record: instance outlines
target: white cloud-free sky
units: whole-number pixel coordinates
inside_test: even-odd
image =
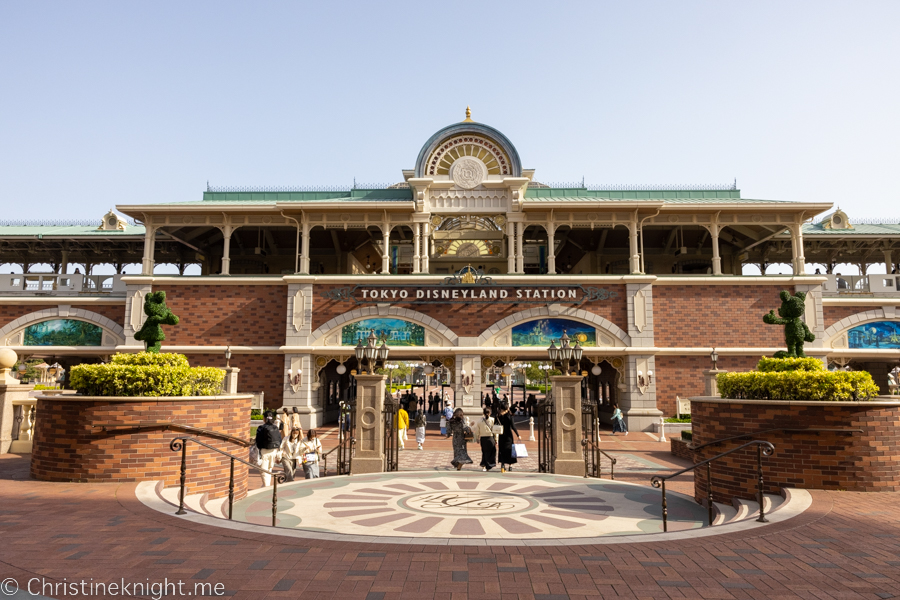
[[[522,2],[43,2],[8,0],[0,3],[0,200],[4,219],[97,218],[115,204],[200,200],[207,181],[215,185],[350,185],[352,181],[390,183],[402,180],[400,169],[413,167],[419,148],[436,129],[462,119],[468,104],[475,120],[497,127],[514,142],[526,167],[535,168],[537,181],[637,184],[737,183],[746,198],[835,202],[857,218],[900,218],[897,187],[900,158],[900,2]]]

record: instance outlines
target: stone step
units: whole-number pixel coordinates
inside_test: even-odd
[[[714,502],[714,507],[716,511],[713,522],[713,525],[720,525],[726,523],[731,522],[737,513],[736,509],[732,506],[722,503]]]
[[[731,523],[745,520],[758,513],[758,503],[754,501],[737,498],[733,498],[733,505],[736,510],[735,516],[728,522]]]

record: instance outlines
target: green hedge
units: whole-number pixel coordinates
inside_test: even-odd
[[[225,374],[224,370],[210,367],[190,367],[184,355],[142,352],[137,354],[117,354],[106,364],[85,364],[73,366],[70,372],[70,382],[72,387],[82,394],[92,396],[207,396],[220,394]]]
[[[757,370],[763,372],[809,371],[818,371],[825,372],[826,368],[821,360],[813,358],[775,358],[763,357],[758,363]]]
[[[870,374],[864,371],[847,372],[841,371],[831,372],[826,370],[820,360],[805,358],[789,358],[783,359],[763,358],[758,365],[758,370],[744,373],[722,373],[717,376],[718,389],[722,398],[765,400],[828,401],[866,400],[877,395],[880,390],[874,383]]]

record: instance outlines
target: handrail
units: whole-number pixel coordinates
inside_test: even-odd
[[[863,430],[859,429],[831,428],[806,428],[802,429],[792,428],[772,428],[755,432],[733,436],[712,441],[696,446],[690,448],[695,451],[706,447],[712,445],[741,438],[754,437],[759,435],[778,431],[792,433],[815,433],[824,432],[847,433],[863,433]]]
[[[253,442],[249,440],[230,435],[222,432],[166,421],[149,421],[147,422],[125,423],[103,423],[93,424],[92,427],[102,428],[104,432],[116,431],[117,430],[136,429],[136,430],[157,428],[161,427],[165,429],[177,429],[226,440],[248,448]]]
[[[758,489],[759,517],[756,521],[764,523],[769,521],[765,519],[763,490],[764,482],[762,472],[762,456],[770,456],[776,448],[770,442],[759,440],[754,440],[683,469],[667,475],[656,475],[651,478],[651,485],[656,488],[661,488],[662,494],[662,512],[664,532],[667,532],[667,506],[665,481],[704,465],[707,467],[707,502],[709,526],[713,525],[713,511],[711,463],[716,460],[746,447],[756,445],[757,449],[757,485]]]
[[[338,450],[342,447],[343,442],[338,442],[340,443],[326,453],[323,454],[323,469],[322,476],[327,478],[327,456]],[[349,438],[349,443],[352,448],[356,441],[354,437]],[[338,469],[338,475],[340,475],[340,462],[339,460]],[[352,461],[352,454],[351,459]]]
[[[583,438],[582,445],[587,450],[589,448],[601,454],[609,459],[611,463],[610,473],[611,475],[610,479],[614,481],[614,468],[617,461],[614,457],[601,449],[591,441]],[[589,477],[587,462],[585,459],[585,478]],[[599,460],[598,462],[598,473],[599,471]]]
[[[236,460],[241,463],[273,477],[272,520],[272,527],[276,526],[277,504],[277,489],[278,483],[284,483],[287,477],[284,473],[276,474],[226,452],[209,445],[195,438],[183,436],[173,438],[170,443],[170,450],[175,451],[181,450],[180,486],[179,499],[179,509],[175,514],[180,515],[186,514],[184,507],[186,476],[186,451],[188,442],[193,442],[230,458],[230,470],[228,504],[228,519],[232,520],[234,493],[234,465]]]

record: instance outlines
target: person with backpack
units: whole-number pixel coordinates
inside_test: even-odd
[[[416,415],[414,423],[415,424],[416,440],[419,450],[423,450],[423,445],[425,441],[427,420],[424,411],[419,410]]]
[[[255,444],[259,452],[259,467],[265,471],[272,472],[276,462],[278,452],[282,442],[282,437],[280,432],[274,423],[274,415],[272,411],[267,411],[264,415],[264,424],[258,427],[256,435]],[[268,487],[271,483],[271,474],[261,471],[260,474],[263,483],[263,487]]]

